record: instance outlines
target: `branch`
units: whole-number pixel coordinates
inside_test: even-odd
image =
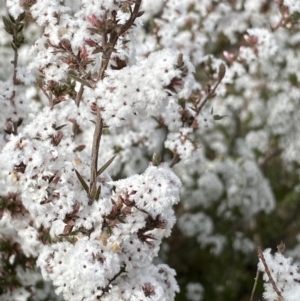
[[[97,107],[97,117],[95,129],[93,138],[92,155],[91,161],[90,190],[90,195],[93,195],[93,192],[96,191],[97,170],[98,168],[98,157],[100,144],[102,133],[103,125],[103,121],[101,117],[100,109],[101,108]]]
[[[84,85],[82,84],[81,83],[80,88],[76,96],[75,102],[77,106],[78,108],[80,104],[80,103],[84,90]]]
[[[67,54],[75,60],[78,67],[79,71],[84,77],[84,78],[88,79],[89,78],[89,74],[87,73],[85,69],[82,65],[78,57],[79,56],[77,56],[73,53],[72,49],[65,46],[61,47],[64,49]]]
[[[209,99],[213,97],[217,88],[221,82],[221,80],[218,80],[216,84],[215,85],[212,90],[209,91],[209,92],[201,103],[199,107],[198,108],[196,116],[197,115],[198,115],[202,109]]]
[[[255,291],[256,289],[259,276],[260,271],[259,270],[258,268],[256,273],[254,285],[251,293],[250,301],[252,301],[254,296]]]
[[[109,42],[108,42],[107,14],[104,19],[106,29],[102,36],[102,43],[103,53],[101,66],[96,82],[92,85],[94,89],[99,80],[103,80],[107,68],[116,44],[120,36],[124,34],[133,24],[135,20],[138,16],[141,0],[137,0],[135,4],[134,9],[128,20],[121,28],[116,26],[110,33]],[[96,191],[97,168],[100,143],[102,134],[103,125],[103,121],[101,117],[100,109],[97,105],[97,116],[96,125],[93,138],[92,156],[90,182],[90,195],[93,195],[93,192]]]
[[[123,26],[119,27],[116,25],[115,30],[114,28],[110,34],[109,41],[110,42],[107,42],[108,38],[107,39],[107,34],[105,31],[102,35],[102,46],[103,50],[102,63],[96,82],[94,85],[95,86],[98,81],[104,78],[104,74],[106,70],[112,54],[118,39],[133,25],[135,20],[138,16],[141,3],[141,0],[137,0],[134,7],[133,11],[130,16],[130,17],[127,21]]]
[[[20,19],[20,15],[15,21],[13,28],[13,42],[12,42],[14,53],[14,59],[10,62],[12,63],[14,68],[13,73],[13,82],[14,86],[18,85],[19,83],[18,79],[17,78],[17,69],[16,71],[18,64],[18,50],[20,46],[21,45],[17,45],[14,43],[18,36],[18,28],[21,23]],[[13,92],[11,99],[11,103],[14,107],[15,106],[14,99],[16,91],[15,90],[15,86]]]
[[[138,16],[139,11],[141,3],[142,0],[136,0],[136,2],[132,13],[130,17],[127,21],[121,28],[120,33],[117,35],[119,36],[123,35],[134,23],[135,20]]]
[[[106,293],[108,292],[112,282],[118,278],[119,276],[125,272],[126,272],[126,265],[122,267],[121,267],[120,271],[111,279],[110,279],[108,284],[107,284],[105,288],[102,289],[102,295],[101,293],[100,298]]]
[[[282,149],[278,148],[275,149],[270,151],[259,165],[261,167],[265,166],[270,160],[279,155],[282,153]]]
[[[265,271],[274,290],[277,294],[279,298],[279,300],[283,300],[281,293],[277,287],[275,282],[271,274],[269,269],[262,251],[261,247],[258,247],[258,256],[261,260],[264,266],[265,270]]]
[[[217,82],[216,83],[212,90],[209,90],[209,91],[204,99],[200,104],[196,111],[196,113],[193,121],[189,128],[192,128],[193,129],[197,127],[197,123],[196,118],[200,113],[202,109],[209,99],[215,96],[215,92],[217,88],[221,82],[225,75],[226,69],[225,65],[223,63],[219,66],[218,77]],[[181,160],[179,155],[176,153],[175,153],[171,162],[169,166],[171,168]],[[201,99],[197,101],[197,103],[200,102]]]

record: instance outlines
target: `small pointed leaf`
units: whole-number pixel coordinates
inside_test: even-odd
[[[24,119],[20,117],[17,123],[17,127],[18,127],[22,124],[23,120]]]
[[[113,161],[117,155],[117,154],[115,155],[104,164],[97,172],[97,176],[100,176],[107,168]]]
[[[95,186],[94,186],[90,193],[91,196],[93,200],[95,200],[97,192],[97,190]]]
[[[19,15],[19,20],[22,21],[24,20],[26,15],[25,11]]]
[[[100,197],[101,193],[101,185],[100,184],[98,188],[97,189],[97,191],[95,196],[95,200],[97,200],[98,201]]]
[[[12,35],[14,34],[14,26],[12,22],[10,20],[3,16],[2,19],[3,19],[4,27],[4,28],[7,32],[8,33]]]
[[[9,18],[12,23],[15,23],[15,20],[13,16],[9,14],[8,13]]]
[[[69,73],[69,76],[73,78],[75,80],[90,88],[92,88],[91,84],[86,80],[81,78],[77,76],[72,74],[73,73]]]
[[[85,191],[89,194],[89,188],[87,184],[83,178],[77,170],[75,168],[75,172],[81,184]]]
[[[23,30],[24,26],[24,24],[20,24],[18,27],[17,31],[20,32]]]
[[[87,145],[82,145],[84,144],[78,146],[72,151],[75,152],[79,152],[83,150],[86,146]]]
[[[224,78],[226,72],[226,68],[224,63],[221,63],[219,67],[218,78],[219,82],[220,81]]]
[[[137,17],[141,17],[145,12],[146,11],[139,11],[137,15]]]
[[[64,125],[59,126],[56,128],[54,129],[58,131],[59,130],[66,126],[68,124],[64,124]]]
[[[229,115],[215,115],[213,116],[214,120],[220,120]]]

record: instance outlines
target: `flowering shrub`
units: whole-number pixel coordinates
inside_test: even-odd
[[[256,0],[219,1],[207,0],[103,0],[99,1],[77,0],[8,0],[0,6],[3,22],[0,26],[1,42],[0,55],[7,59],[0,61],[0,151],[0,300],[91,300],[173,300],[181,287],[178,299],[196,301],[222,298],[241,300],[250,296],[257,263],[255,252],[256,246],[268,247],[287,237],[293,257],[298,258],[299,178],[300,129],[298,125],[299,105],[299,32],[300,6],[297,0],[260,1]],[[300,299],[298,267],[279,250],[273,257],[269,250],[259,250],[257,276],[262,271],[265,285],[263,296],[266,300],[296,300]],[[263,295],[260,288],[251,295]]]

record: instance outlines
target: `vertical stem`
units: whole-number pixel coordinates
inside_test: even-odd
[[[13,65],[13,83],[14,87],[11,98],[10,99],[11,105],[15,106],[14,100],[16,93],[15,87],[18,83],[17,76],[17,72],[18,58],[18,47],[15,46],[14,49],[14,58],[12,62],[11,62]],[[15,26],[14,28],[14,33],[13,37],[16,37],[17,35],[17,31]],[[17,26],[18,26],[19,23],[17,18],[14,25]]]
[[[261,260],[264,266],[265,270],[266,273],[273,288],[277,295],[278,295],[279,299],[279,300],[283,300],[282,297],[281,293],[277,287],[275,282],[268,267],[267,263],[264,256],[262,249],[259,246],[258,249],[258,256]]]
[[[76,100],[75,101],[78,108],[80,104],[80,103],[84,90],[84,85],[82,84],[81,83],[80,88],[76,96]]]
[[[91,171],[90,180],[91,178],[90,185],[90,193],[92,193],[97,190],[96,189],[97,172],[98,168],[98,156],[100,145],[101,138],[102,134],[103,122],[101,116],[100,109],[101,108],[97,107],[97,117],[95,129],[93,139],[92,154],[91,167]]]
[[[254,284],[251,294],[250,301],[253,301],[254,294],[256,289],[259,276],[260,271],[259,271],[258,267],[257,270]]]
[[[108,44],[108,35],[107,31],[103,32],[102,37],[102,46],[103,50],[101,67],[98,74],[96,81],[92,86],[95,88],[98,81],[103,79],[105,76],[105,72],[107,68],[116,44],[118,39],[122,35],[133,25],[135,20],[138,16],[140,6],[142,0],[136,0],[135,5],[133,11],[130,16],[126,23],[118,30],[114,30],[110,32]],[[93,139],[92,154],[91,163],[90,186],[90,200],[89,204],[93,203],[93,193],[97,190],[96,183],[97,179],[98,161],[98,157],[103,126],[103,121],[101,117],[101,112],[99,107],[97,105],[97,117],[95,129]],[[107,14],[104,19],[104,22],[107,22]]]

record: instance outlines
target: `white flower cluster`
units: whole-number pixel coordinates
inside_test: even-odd
[[[181,192],[182,204],[179,208],[178,228],[184,236],[195,240],[203,252],[207,249],[216,256],[233,249],[243,255],[254,251],[253,235],[260,213],[271,214],[277,204],[272,188],[283,183],[279,175],[275,185],[267,179],[269,163],[276,157],[275,166],[288,176],[299,171],[300,136],[299,79],[299,0],[272,1],[246,0],[229,1],[195,0],[143,0],[140,7],[146,10],[144,17],[134,11],[140,1],[124,0],[93,1],[83,0],[6,0],[6,6],[11,16],[6,20],[18,19],[25,11],[23,32],[26,41],[16,52],[8,50],[12,35],[16,42],[16,31],[8,37],[9,25],[0,25],[0,55],[8,59],[0,61],[0,191],[0,243],[17,244],[20,253],[1,256],[0,274],[7,259],[14,265],[14,258],[22,253],[26,258],[37,258],[44,278],[53,282],[57,291],[67,300],[173,300],[178,287],[174,279],[175,272],[164,265],[151,264],[159,251],[161,240],[169,235],[176,219],[172,207],[178,202],[182,179],[183,186]],[[279,253],[272,257],[266,250],[265,255],[280,289],[287,300],[295,300],[299,294],[297,269]],[[102,122],[98,168],[102,166],[117,154],[115,161],[92,183],[93,155],[96,151],[94,129],[100,115]],[[25,300],[35,294],[22,286],[33,287],[34,283],[26,283],[27,276],[18,271],[15,277],[20,279],[20,286],[3,296],[4,300]],[[186,294],[189,300],[200,301],[205,293],[200,283],[187,281]],[[98,201],[91,199],[91,184],[101,188]],[[273,300],[278,297],[267,283],[265,299]],[[134,14],[139,16],[123,31],[124,27]],[[0,3],[0,12],[6,15],[4,3]],[[152,166],[148,167],[151,158],[159,159]],[[224,288],[214,283],[217,291]],[[289,277],[287,284],[283,284],[284,277]],[[177,177],[167,166],[173,167]]]
[[[71,123],[66,119],[62,118],[63,112],[46,108],[35,119],[32,123],[27,126],[19,135],[14,137],[7,143],[3,149],[0,162],[3,177],[9,180],[16,192],[20,194],[24,205],[34,219],[37,227],[42,225],[47,228],[52,227],[52,221],[57,219],[64,220],[66,215],[72,212],[76,206],[80,207],[86,205],[88,201],[87,196],[78,185],[78,180],[73,168],[77,168],[82,174],[86,176],[88,172],[86,164],[80,164],[85,159],[72,152],[76,147],[71,138],[72,132]],[[63,124],[57,125],[58,120],[64,120],[69,125]],[[5,182],[3,190],[11,190],[11,187],[7,187]],[[59,234],[56,229],[52,231],[58,235],[62,233],[63,228]]]
[[[179,201],[179,190],[181,185],[179,179],[168,169],[161,167],[150,167],[141,175],[137,175],[111,183],[116,188],[116,194],[111,196],[111,202],[100,199],[97,205],[98,209],[94,206],[85,211],[87,219],[95,209],[99,219],[95,218],[91,229],[86,227],[89,232],[89,237],[84,236],[80,233],[74,236],[75,242],[58,242],[42,247],[37,262],[45,279],[53,280],[57,293],[62,293],[66,300],[89,300],[102,299],[113,300],[118,299],[127,300],[129,290],[135,298],[146,298],[158,300],[163,300],[167,294],[172,299],[178,288],[174,279],[174,272],[164,265],[154,267],[151,262],[157,254],[162,238],[169,235],[175,220],[171,206]]]
[[[143,60],[136,65],[126,67],[118,71],[108,70],[103,81],[98,84],[93,94],[96,101],[103,111],[102,116],[106,124],[112,127],[119,127],[125,124],[136,115],[155,115],[161,111],[168,103],[169,98],[168,96],[176,91],[179,97],[188,97],[191,92],[193,78],[191,74],[194,70],[190,62],[185,57],[189,75],[185,78],[177,67],[178,54],[168,50],[163,50],[149,55],[149,58]]]
[[[282,254],[278,252],[271,254],[271,249],[266,249],[263,253],[264,259],[268,269],[268,274],[266,268],[261,259],[258,265],[258,269],[263,272],[264,285],[265,291],[263,295],[266,301],[277,300],[281,297],[277,294],[280,293],[282,300],[294,301],[299,300],[300,290],[300,275],[299,266],[292,262],[292,257],[286,257]],[[272,281],[270,278],[271,275]]]
[[[283,2],[288,8],[290,13],[300,12],[300,5],[299,1],[295,0],[284,0]]]

